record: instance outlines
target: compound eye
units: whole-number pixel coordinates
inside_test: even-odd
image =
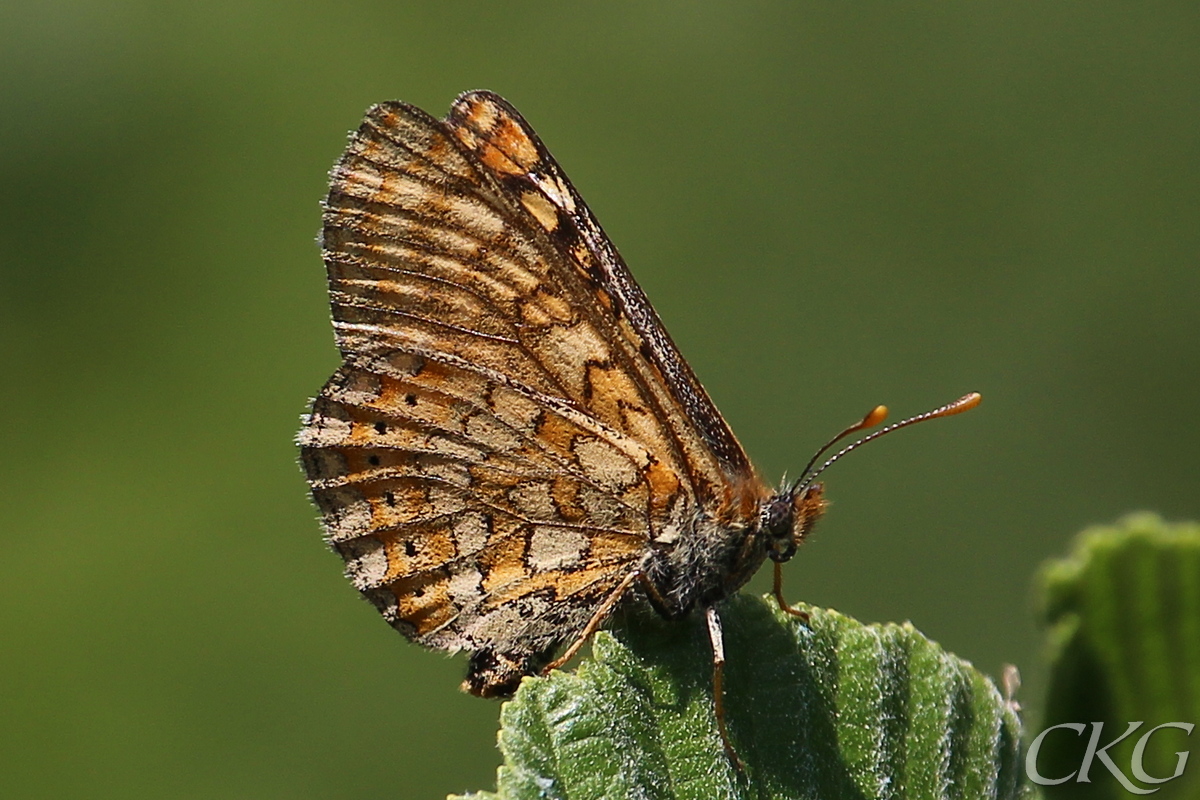
[[[761,529],[770,539],[775,540],[789,537],[792,525],[793,507],[793,499],[783,495],[776,495],[767,504],[763,510],[761,520]]]

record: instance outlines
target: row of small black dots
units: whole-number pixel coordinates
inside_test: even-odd
[[[374,423],[374,428],[377,434],[382,435],[386,433],[388,427],[386,422],[381,420]],[[405,395],[404,402],[411,407],[417,405],[417,398],[415,394],[410,393]]]
[[[378,435],[382,435],[386,434],[388,427],[386,421],[376,421],[373,426]],[[417,399],[415,394],[410,393],[405,395],[404,400],[407,405],[414,406],[417,404]],[[368,463],[373,466],[379,466],[381,462],[377,455],[370,455],[368,458]]]

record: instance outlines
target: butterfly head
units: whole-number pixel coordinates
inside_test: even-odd
[[[801,542],[806,538],[827,507],[823,494],[823,483],[813,483],[804,485],[794,484],[785,487],[764,502],[760,508],[759,529],[765,540],[768,557],[777,562],[785,562],[792,558]]]

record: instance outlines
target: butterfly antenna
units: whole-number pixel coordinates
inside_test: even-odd
[[[883,405],[878,405],[871,410],[862,420],[848,427],[836,435],[817,450],[801,472],[800,477],[793,487],[793,491],[802,483],[810,483],[804,479],[818,459],[834,445],[839,441],[852,434],[862,430],[876,426],[885,420],[888,414],[888,408]],[[784,481],[786,485],[786,475]]]
[[[793,491],[810,486],[820,474],[839,459],[858,447],[902,428],[921,422],[956,415],[972,409],[980,404],[982,397],[978,392],[972,392],[951,403],[921,414],[916,415],[890,425],[860,439],[845,447],[827,460],[816,470],[809,472],[819,456],[825,452],[835,443],[851,433],[876,425],[886,417],[887,411],[886,406],[877,406],[859,423],[845,430],[820,449],[806,467]]]

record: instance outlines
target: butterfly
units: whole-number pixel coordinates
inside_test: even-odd
[[[821,449],[799,479],[774,489],[765,483],[674,343],[612,243],[533,129],[510,104],[494,93],[478,91],[460,95],[442,121],[407,103],[387,102],[371,107],[331,174],[321,236],[337,344],[344,361],[315,399],[298,438],[303,465],[330,544],[345,559],[347,576],[393,627],[426,648],[470,654],[464,690],[483,697],[509,697],[524,678],[565,664],[621,603],[639,598],[671,620],[703,612],[712,643],[717,721],[725,750],[738,762],[724,725],[721,684],[724,652],[718,604],[737,590],[769,559],[775,563],[775,594],[784,608],[779,565],[790,559],[826,508],[819,472],[848,449],[907,424],[963,411],[978,403],[978,394],[875,432],[813,470],[817,457],[843,436],[880,423],[887,411],[880,405]]]

